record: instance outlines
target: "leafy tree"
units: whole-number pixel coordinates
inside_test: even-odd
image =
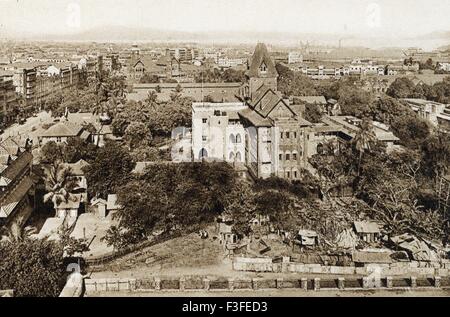
[[[135,165],[127,149],[113,142],[106,142],[105,146],[98,150],[95,160],[91,162],[89,166],[86,166],[84,171],[89,185],[88,191],[91,196],[99,195],[100,197],[107,198],[107,194],[116,193],[120,186],[126,183],[130,179],[132,171]]]
[[[92,162],[95,158],[97,153],[97,148],[94,144],[85,141],[78,137],[70,138],[65,146],[63,150],[64,154],[64,158],[65,162],[71,163],[75,163],[82,159],[88,162]]]
[[[412,96],[415,89],[415,86],[413,82],[409,79],[405,77],[400,77],[402,78],[398,78],[391,84],[386,93],[390,96],[394,98],[408,98]]]
[[[238,70],[231,68],[229,68],[223,72],[222,77],[223,81],[226,82],[232,83],[235,82],[245,82],[246,78],[245,75],[245,71]]]
[[[141,122],[133,122],[126,128],[124,138],[128,145],[131,150],[133,150],[139,147],[147,147],[151,145],[152,139],[152,135],[148,125]]]
[[[63,257],[64,252],[63,245],[58,243],[44,240],[27,240],[27,241],[15,243],[0,243],[0,257],[3,259],[0,262],[0,289],[14,289],[15,296],[22,297],[36,296],[37,297],[57,297],[62,290],[65,283],[64,277],[66,268],[64,264]]]
[[[312,123],[320,123],[323,116],[323,114],[320,108],[315,104],[311,104],[307,103],[305,106],[305,109],[304,118],[308,121]]]
[[[105,239],[116,247],[141,241],[151,236],[153,232],[160,230],[169,233],[179,229],[212,221],[213,217],[219,215],[224,209],[226,205],[226,198],[235,182],[235,175],[233,169],[227,163],[183,163],[181,164],[165,164],[148,167],[145,174],[127,183],[117,190],[118,196],[118,203],[123,207],[116,213],[119,220],[119,226],[109,231]]]
[[[278,83],[278,88],[284,95],[289,96],[295,95],[296,96],[300,96],[317,95],[317,91],[314,83],[311,79],[304,75],[300,73],[291,71],[289,68],[281,64],[277,64],[276,68],[279,74]]]

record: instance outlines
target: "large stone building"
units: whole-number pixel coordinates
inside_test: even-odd
[[[14,120],[17,114],[18,106],[18,98],[13,82],[12,76],[0,74],[0,111],[1,115],[0,119],[0,123],[6,123],[10,122]]]
[[[234,103],[194,103],[192,107],[192,148],[194,160],[199,160],[207,158],[217,159],[229,162],[244,163],[245,147],[244,143],[245,131],[238,114],[239,111],[246,109],[246,105],[242,102]]]
[[[194,159],[203,159],[208,158],[219,159],[230,162],[244,161],[249,173],[256,178],[267,178],[271,176],[276,176],[292,180],[300,178],[301,169],[311,169],[308,159],[313,155],[318,153],[325,143],[331,140],[342,142],[349,142],[357,133],[361,120],[347,116],[324,116],[321,123],[315,124],[309,122],[303,118],[304,103],[308,103],[310,99],[321,101],[319,97],[300,98],[300,104],[292,103],[279,92],[277,85],[278,72],[264,44],[258,44],[246,74],[248,78],[247,82],[240,88],[240,95],[242,103],[231,104],[219,103],[201,103],[193,105],[192,137]],[[374,123],[373,129],[377,138],[392,148],[398,140],[387,127],[378,123]]]

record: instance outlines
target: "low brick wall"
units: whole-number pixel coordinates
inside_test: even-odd
[[[369,264],[364,267],[346,266],[327,266],[319,264],[307,264],[285,261],[281,263],[272,263],[272,258],[256,258],[234,257],[232,265],[233,269],[237,271],[262,272],[270,272],[277,273],[288,272],[293,273],[316,274],[354,275],[368,275],[376,268],[382,276],[415,275],[429,275],[450,276],[450,261],[436,262],[419,262],[415,261],[409,262],[398,262],[390,264]]]
[[[450,288],[450,277],[446,277],[434,276],[426,278],[420,278],[413,276],[406,278],[397,278],[389,276],[378,279],[372,279],[368,277],[357,278],[353,277],[346,278],[342,277],[336,278],[293,278],[285,279],[281,278],[273,279],[260,278],[246,279],[219,278],[211,279],[199,277],[163,278],[144,279],[140,280],[132,279],[120,279],[116,278],[106,279],[84,279],[86,293],[105,292],[130,291],[172,291],[176,290],[183,291],[235,291],[243,290],[294,289],[301,291],[340,290],[388,289],[441,288]]]

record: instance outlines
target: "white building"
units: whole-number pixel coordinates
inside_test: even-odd
[[[289,52],[288,57],[288,64],[303,63],[303,55],[298,52]]]
[[[407,98],[402,100],[406,101],[409,106],[422,118],[427,120],[435,126],[439,126],[438,125],[447,118],[450,122],[450,115],[446,111],[447,105],[432,101],[421,99]]]
[[[244,141],[245,131],[244,127],[240,122],[238,112],[247,108],[245,104],[240,101],[235,103],[194,103],[192,106],[192,148],[194,160],[209,159],[214,159],[238,163],[245,162],[245,145]]]

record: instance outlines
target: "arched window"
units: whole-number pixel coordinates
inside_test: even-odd
[[[242,135],[238,134],[236,136],[236,143],[241,143],[242,141],[241,136]]]
[[[242,157],[240,152],[237,152],[236,154],[235,161],[238,162],[242,162]]]
[[[202,148],[199,153],[199,157],[200,159],[205,158],[207,158],[208,157],[208,153],[206,149],[204,148]]]
[[[234,143],[232,144],[236,143],[236,136],[235,138],[234,134],[230,134],[229,141],[230,139],[230,143]]]
[[[235,156],[233,151],[231,151],[229,155],[229,159],[230,161],[234,161]]]

